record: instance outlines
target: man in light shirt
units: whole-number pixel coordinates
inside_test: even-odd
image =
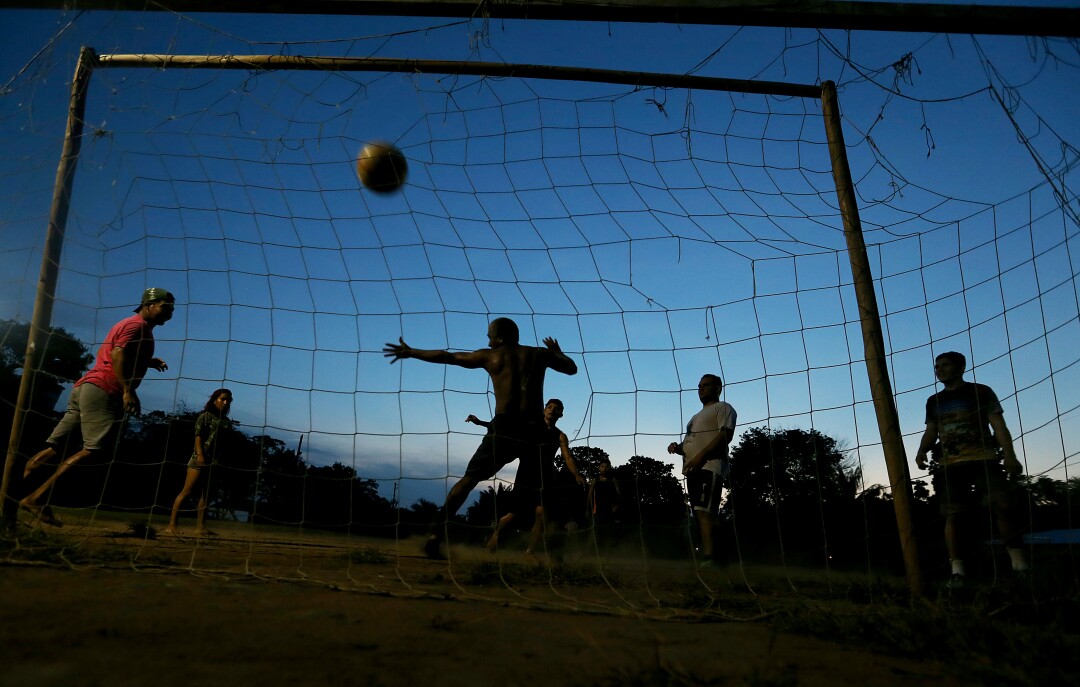
[[[733,438],[737,415],[733,406],[719,399],[724,384],[718,376],[706,373],[698,384],[698,395],[703,407],[689,422],[684,440],[680,443],[672,442],[667,449],[669,453],[683,456],[682,474],[686,477],[690,501],[701,536],[702,559],[699,563],[703,566],[716,565],[717,523],[721,502],[723,484],[730,472],[728,446]]]

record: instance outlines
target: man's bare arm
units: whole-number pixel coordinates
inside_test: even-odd
[[[1003,413],[991,413],[988,418],[989,424],[993,430],[995,439],[1003,451],[1004,457],[1004,466],[1007,473],[1014,476],[1022,474],[1023,469],[1016,456],[1011,434],[1005,422]]]
[[[569,375],[575,375],[578,370],[576,363],[563,352],[557,340],[551,337],[547,337],[542,341],[552,355],[549,365],[550,368],[558,372]]]
[[[112,364],[112,370],[122,389],[124,411],[130,414],[138,414],[141,409],[141,404],[136,392],[139,380],[133,379],[135,355],[129,355],[124,347],[115,347],[110,353]]]
[[[482,427],[490,429],[492,422],[479,419],[476,415],[471,414],[467,416],[465,421]]]
[[[451,352],[444,350],[434,350],[416,349],[409,346],[404,342],[403,338],[399,338],[399,344],[386,343],[383,350],[385,357],[390,358],[391,365],[399,360],[411,358],[427,362],[449,365],[453,365],[472,369],[484,367],[490,355],[490,350],[485,349],[469,352]]]
[[[927,423],[926,428],[920,442],[916,456],[916,463],[919,468],[923,470],[927,469],[927,461],[926,454],[932,449],[938,438],[938,430],[937,423],[932,421]]]
[[[567,436],[560,431],[560,449],[563,459],[566,464],[568,469],[574,478],[577,484],[584,485],[585,481],[578,468],[569,447]]]

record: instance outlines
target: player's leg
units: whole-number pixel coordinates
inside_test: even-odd
[[[40,505],[40,501],[59,479],[90,454],[113,444],[123,418],[122,399],[109,394],[92,384],[84,384],[73,389],[72,396],[75,400],[69,402],[69,411],[65,418],[72,414],[72,409],[77,415],[78,423],[83,435],[83,446],[81,450],[61,461],[52,475],[37,489],[20,502],[23,507],[48,524],[61,525],[59,521],[52,517],[47,510]],[[48,441],[52,445],[58,445],[53,439],[62,431],[70,431],[70,427],[64,427],[63,419]]]
[[[91,451],[84,448],[62,461],[57,467],[53,474],[48,477],[39,487],[20,501],[20,506],[42,522],[56,526],[63,524],[52,515],[47,505],[42,506],[40,502],[60,477],[84,458],[90,455]]]
[[[1000,534],[1008,552],[1012,569],[1017,572],[1025,572],[1030,568],[1023,548],[1023,536],[1024,530],[1021,505],[1015,484],[1009,481],[1002,466],[995,461],[986,461],[986,500],[992,507]]]
[[[716,553],[715,548],[715,538],[716,520],[712,513],[704,510],[695,510],[695,516],[698,524],[702,551],[702,563],[710,563],[715,561]]]
[[[963,556],[964,552],[961,534],[961,514],[971,502],[973,484],[970,465],[961,464],[944,466],[945,494],[943,508],[945,517],[944,536],[950,563],[950,572],[949,587],[954,588],[963,586],[966,578]]]
[[[203,480],[199,494],[198,501],[196,507],[196,525],[195,534],[199,536],[208,536],[212,533],[205,527],[205,517],[207,509],[208,497],[208,480]]]
[[[515,513],[511,512],[501,517],[497,522],[495,530],[489,539],[486,545],[489,551],[495,553],[498,549],[498,544],[499,536],[503,529],[512,522],[515,517]]]
[[[23,478],[28,478],[33,471],[51,462],[62,454],[58,447],[64,446],[69,435],[76,429],[80,427],[81,421],[80,399],[84,384],[72,389],[65,414],[53,430],[46,442],[47,447],[31,458],[24,467]]]
[[[539,562],[535,556],[535,552],[540,543],[545,533],[545,509],[541,504],[535,507],[535,517],[533,526],[530,532],[530,535],[525,553],[525,557],[527,561],[535,563]]]
[[[180,492],[174,501],[171,512],[169,523],[164,533],[177,534],[181,533],[177,527],[179,511],[183,503],[189,496],[198,482],[201,472],[199,468],[195,467],[189,467],[187,473],[184,484]]]
[[[51,446],[49,446],[44,449],[29,459],[24,467],[23,475],[23,479],[27,479],[34,471],[50,462],[59,455],[56,449]]]

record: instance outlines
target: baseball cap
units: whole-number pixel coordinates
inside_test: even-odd
[[[146,289],[143,293],[140,305],[133,311],[137,313],[145,306],[150,303],[164,300],[170,302],[175,302],[175,298],[171,293],[164,289],[156,287],[151,287]]]

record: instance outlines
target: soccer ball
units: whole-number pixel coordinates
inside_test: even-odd
[[[390,193],[395,191],[404,183],[407,173],[407,162],[400,150],[391,143],[384,141],[371,141],[361,149],[357,162],[357,172],[360,180],[367,188],[378,193]]]

